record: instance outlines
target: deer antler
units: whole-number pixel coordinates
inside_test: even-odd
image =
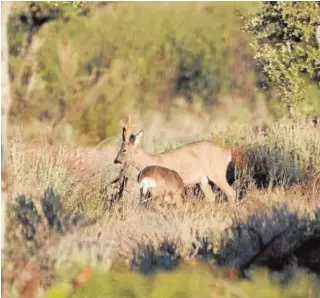
[[[132,129],[131,122],[131,116],[130,114],[128,115],[124,118],[125,119],[121,121],[122,129],[123,127],[123,141],[127,140],[129,137],[131,133],[131,127]]]

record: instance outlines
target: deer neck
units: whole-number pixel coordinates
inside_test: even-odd
[[[159,158],[155,155],[150,154],[146,152],[141,148],[138,148],[133,161],[133,166],[137,168],[139,170],[141,170],[148,166],[153,165],[158,165],[159,163]]]

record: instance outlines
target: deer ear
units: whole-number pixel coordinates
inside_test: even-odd
[[[122,129],[122,141],[125,142],[126,140],[126,129],[124,126]]]
[[[144,131],[142,130],[136,134],[135,137],[135,142],[133,142],[137,145],[139,145],[141,141],[142,137],[144,133]]]
[[[122,139],[124,143],[130,135],[131,129],[131,115],[127,115],[124,119],[119,122],[121,122],[122,130],[123,128],[122,135]]]

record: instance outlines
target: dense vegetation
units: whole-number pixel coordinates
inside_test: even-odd
[[[126,111],[136,110],[140,115],[150,110],[160,110],[168,115],[173,105],[179,104],[179,97],[191,109],[195,111],[207,110],[211,113],[215,111],[215,107],[228,104],[226,97],[243,102],[249,109],[256,104],[256,99],[260,97],[255,91],[257,79],[247,35],[241,31],[240,13],[245,14],[256,6],[255,4],[240,5],[235,3],[196,5],[198,4],[170,5],[141,4],[133,5],[101,3],[87,3],[88,9],[78,14],[67,14],[70,10],[57,9],[51,6],[37,13],[47,22],[26,24],[16,20],[26,15],[31,19],[27,4],[19,5],[11,18],[10,35],[11,54],[10,65],[12,77],[13,99],[12,116],[29,122],[37,119],[45,123],[62,124],[62,130],[72,129],[74,135],[86,136],[84,142],[96,143],[118,132],[118,121]]]
[[[306,2],[302,3],[292,2],[264,2],[261,9],[255,16],[251,17],[246,20],[245,29],[253,34],[254,40],[252,45],[254,52],[254,57],[269,79],[269,84],[274,85],[278,88],[280,99],[289,107],[293,107],[296,102],[303,101],[303,105],[299,108],[304,108],[305,112],[312,112],[319,111],[320,63],[320,40],[316,40],[316,29],[320,24],[320,6],[319,2]]]

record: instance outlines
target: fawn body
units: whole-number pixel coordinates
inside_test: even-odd
[[[145,197],[150,193],[150,194],[153,199],[162,199],[166,202],[171,204],[175,204],[179,205],[182,201],[183,197],[182,198],[184,187],[182,179],[177,172],[160,166],[148,166],[139,173],[138,180],[141,195]]]

